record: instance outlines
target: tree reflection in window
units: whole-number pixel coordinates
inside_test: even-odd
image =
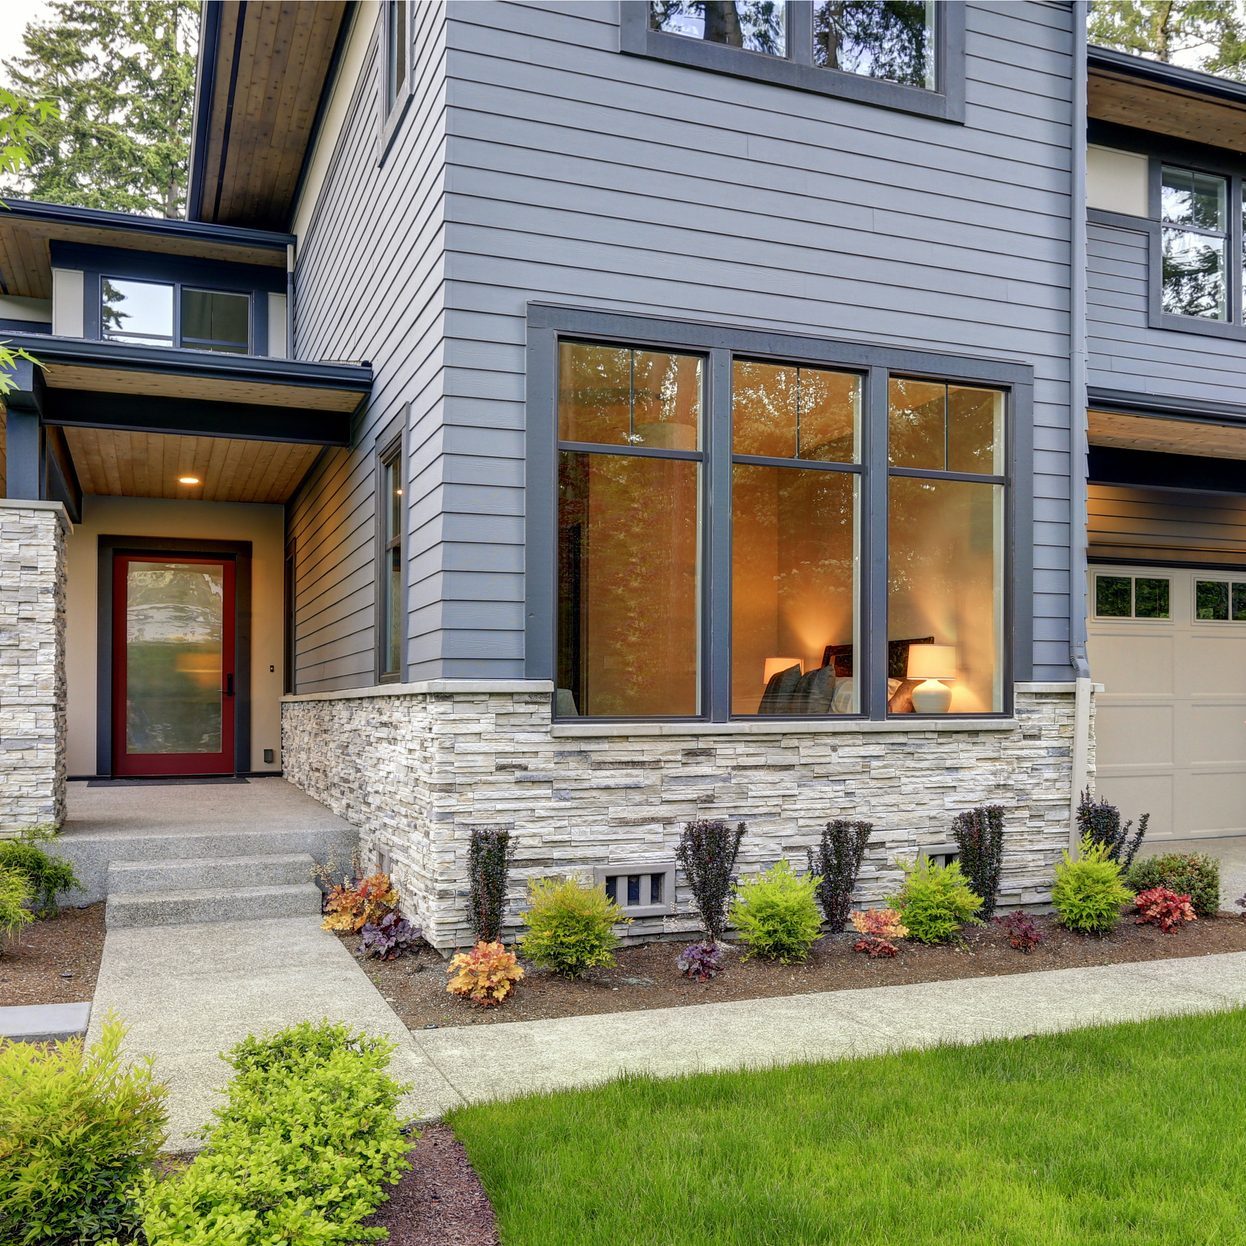
[[[1165,166],[1162,172],[1161,205],[1162,278],[1161,303],[1165,314],[1227,320],[1227,185],[1226,178]]]
[[[921,0],[818,0],[814,8],[814,63],[819,66],[926,89],[935,89],[934,4]]]
[[[655,0],[650,6],[651,27],[656,30],[775,56],[786,56],[785,5],[782,0],[737,0],[733,3],[716,0]]]

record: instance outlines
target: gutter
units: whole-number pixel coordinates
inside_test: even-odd
[[[203,188],[208,141],[207,136],[215,87],[217,56],[220,37],[222,2],[202,3],[196,74],[196,88],[192,122],[192,138],[189,165],[186,210],[187,218],[191,220],[201,219]]]
[[[1070,571],[1069,575],[1070,627],[1069,660],[1075,677],[1074,722],[1069,814],[1069,852],[1078,851],[1077,808],[1080,794],[1090,783],[1092,687],[1087,650],[1088,405],[1087,362],[1087,222],[1086,155],[1088,108],[1089,52],[1087,42],[1087,5],[1072,4],[1073,65],[1070,206]]]
[[[1133,79],[1172,90],[1198,95],[1241,106],[1246,104],[1246,84],[1229,79],[1096,45],[1087,49],[1087,66],[1095,72]],[[1085,33],[1085,15],[1082,11],[1080,25]],[[1074,10],[1085,10],[1082,4],[1074,4]]]

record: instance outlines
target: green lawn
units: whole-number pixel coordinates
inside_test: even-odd
[[[1246,1011],[1108,1027],[1053,1036],[752,1073],[701,1075],[673,1081],[629,1080],[597,1089],[464,1109],[451,1117],[497,1209],[504,1246],[665,1245],[809,1246],[822,1243],[963,1246],[1088,1246],[1246,1242]]]

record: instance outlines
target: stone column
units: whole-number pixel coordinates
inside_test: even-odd
[[[70,526],[64,507],[58,502],[0,499],[0,835],[39,825],[61,825],[65,817],[66,763],[66,681],[65,662],[66,540]]]

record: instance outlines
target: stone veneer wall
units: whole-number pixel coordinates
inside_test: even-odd
[[[359,827],[365,868],[387,852],[407,911],[441,949],[468,944],[466,863],[469,829],[478,826],[510,828],[517,844],[509,919],[517,930],[526,878],[568,872],[591,881],[595,865],[670,861],[684,821],[702,816],[747,821],[740,872],[753,872],[786,855],[803,867],[805,851],[831,817],[865,818],[876,826],[857,889],[860,904],[878,904],[901,877],[896,861],[950,841],[951,818],[962,809],[993,802],[1008,808],[1001,908],[1047,903],[1053,864],[1068,844],[1074,721],[1072,685],[1028,685],[1016,695],[1016,726],[908,728],[760,731],[751,723],[724,732],[675,726],[585,735],[552,726],[547,691],[416,691],[390,695],[290,698],[283,704],[283,752],[285,777]],[[691,932],[696,924],[681,888],[676,914],[635,923],[632,934]]]
[[[67,515],[59,503],[0,500],[0,835],[36,825],[61,824],[65,817],[66,757],[65,611]]]

